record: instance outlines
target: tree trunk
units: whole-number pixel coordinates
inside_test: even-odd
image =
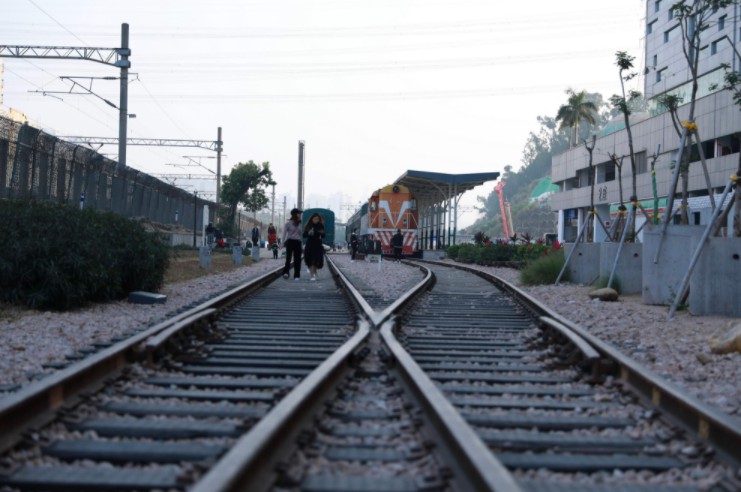
[[[735,204],[733,226],[733,237],[741,237],[741,167],[741,152],[739,152],[739,163],[736,175],[737,179],[734,185],[734,198]],[[738,135],[740,139],[741,135]]]

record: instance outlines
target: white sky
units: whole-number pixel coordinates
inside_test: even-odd
[[[357,205],[378,188],[391,183],[409,169],[451,173],[502,172],[505,165],[520,168],[522,151],[529,132],[538,130],[537,115],[554,116],[568,88],[602,93],[606,98],[620,90],[613,53],[626,50],[642,64],[644,0],[536,0],[508,2],[489,0],[121,0],[0,0],[0,45],[119,47],[122,22],[130,24],[131,70],[140,79],[129,84],[129,112],[138,115],[128,125],[129,137],[216,140],[218,126],[222,127],[224,144],[223,175],[238,162],[269,161],[276,181],[276,209],[286,195],[289,208],[296,201],[298,140],[306,141],[305,206],[333,208],[342,220],[351,214],[340,205]],[[119,69],[88,61],[4,59],[4,105],[25,113],[31,120],[55,134],[118,137],[118,111],[93,96],[55,94],[63,100],[32,91],[69,91],[70,84],[59,76],[118,76]],[[214,156],[213,152],[196,148],[128,147],[127,164],[150,174],[208,173],[199,167],[180,168],[166,164],[187,164],[184,155]],[[118,105],[118,81],[94,80],[93,91]],[[461,205],[475,205],[477,195],[489,195],[493,182],[465,194]],[[477,218],[473,210],[459,214],[459,226],[467,226]],[[195,184],[197,190],[214,191],[215,181]],[[117,146],[105,146],[100,152],[117,154]],[[203,159],[202,164],[215,170],[214,159]],[[177,185],[194,184],[178,179]]]

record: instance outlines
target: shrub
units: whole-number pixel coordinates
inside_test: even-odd
[[[525,268],[520,271],[520,281],[525,285],[554,284],[565,263],[565,259],[562,248],[529,262]],[[562,280],[568,280],[568,269],[562,278]]]
[[[476,261],[478,256],[478,247],[473,244],[461,244],[457,256],[457,261],[465,263],[472,263]]]
[[[0,221],[5,229],[4,246],[0,252],[0,300],[39,309],[65,310],[82,306],[90,302],[102,302],[125,297],[131,290],[157,291],[161,286],[168,263],[168,248],[155,236],[145,231],[142,226],[124,217],[90,209],[81,211],[75,207],[46,202],[12,200],[0,202]]]
[[[461,247],[461,245],[457,244],[455,245],[451,245],[446,248],[446,253],[448,257],[455,260]]]
[[[516,246],[515,245],[505,242],[498,241],[494,243],[491,243],[480,248],[478,258],[478,262],[483,265],[492,265],[498,262],[506,262],[511,261],[515,255]]]

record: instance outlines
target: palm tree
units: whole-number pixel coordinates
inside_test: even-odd
[[[597,111],[597,107],[593,102],[588,99],[589,96],[587,92],[583,90],[577,93],[572,89],[568,88],[565,93],[569,96],[566,104],[560,106],[556,116],[556,120],[561,122],[559,129],[562,130],[569,128],[569,147],[578,144],[579,126],[581,121],[585,120],[588,125],[596,123],[595,115]]]

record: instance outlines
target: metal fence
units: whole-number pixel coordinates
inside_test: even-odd
[[[182,226],[187,229],[201,231],[203,227],[203,206],[209,206],[209,221],[215,222],[217,205],[149,175],[113,161],[90,149],[61,140],[38,129],[0,116],[0,199],[20,198],[55,201],[75,206],[84,201],[84,206],[107,211],[133,218],[146,218],[157,223]],[[243,230],[252,227],[251,220],[240,215],[238,227]]]

